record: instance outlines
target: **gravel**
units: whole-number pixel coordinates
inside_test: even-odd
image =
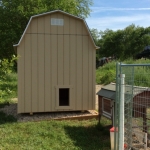
[[[90,110],[82,112],[81,111],[77,111],[63,112],[49,112],[39,113],[35,113],[32,115],[28,114],[30,113],[22,114],[17,114],[17,104],[11,104],[4,107],[5,108],[0,108],[0,111],[2,111],[8,115],[10,115],[14,116],[17,120],[19,122],[35,121],[48,120],[53,119],[64,118],[71,117],[82,116],[97,115],[97,112],[94,110]]]
[[[61,112],[49,112],[39,113],[35,113],[32,115],[28,114],[30,113],[22,114],[17,114],[17,101],[15,98],[14,101],[16,103],[8,105],[3,108],[0,108],[0,111],[2,111],[8,115],[10,115],[14,116],[17,120],[19,122],[35,121],[46,120],[62,118],[73,117],[82,116],[97,115],[97,112],[94,110],[90,110],[82,112],[81,111],[77,111]],[[101,87],[100,85],[96,85],[96,93]],[[96,109],[98,108],[97,95],[96,97]]]

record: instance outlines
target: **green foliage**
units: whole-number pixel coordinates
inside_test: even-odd
[[[100,32],[101,36],[101,39],[99,39],[98,44],[99,47],[100,45],[100,57],[104,57],[103,56],[107,57],[112,56],[116,56],[118,59],[123,60],[130,58],[134,58],[136,55],[137,54],[143,50],[145,46],[150,44],[150,34],[149,36],[150,31],[150,27],[146,28],[140,27],[133,24],[129,26],[122,30],[113,31],[108,29],[103,32],[102,31]]]
[[[114,61],[113,61],[109,63],[104,65],[105,66],[99,67],[96,71],[96,83],[99,84],[104,84],[105,85],[110,83],[111,82],[115,82],[116,74],[116,64],[115,66],[116,62]]]
[[[115,82],[116,74],[116,63],[117,62],[113,61],[107,64],[102,67],[99,67],[96,71],[96,83],[99,84],[103,84],[105,85],[110,83],[111,82]],[[139,86],[141,86],[150,87],[150,77],[149,79],[150,72],[150,68],[148,67],[143,67],[139,66],[141,67],[134,67],[134,85]],[[125,64],[150,64],[150,59],[140,59],[138,60],[128,59],[123,62]],[[130,81],[130,79],[131,77],[127,75],[126,77],[126,81]],[[127,69],[127,73],[129,72],[131,71],[129,70],[133,68],[125,68]]]
[[[92,5],[92,0],[42,0],[0,0],[0,21],[1,19],[0,26],[0,59],[6,58],[11,59],[11,56],[15,53],[12,45],[18,43],[19,40],[28,22],[30,17],[37,14],[54,10],[59,9],[80,17],[84,18],[88,17],[91,11],[89,7]]]
[[[13,57],[10,61],[7,59],[5,59],[1,60],[0,65],[0,105],[8,104],[10,102],[10,98],[15,97],[16,97],[17,89],[17,78],[16,73],[13,72],[13,70],[14,62],[15,62],[17,58],[15,57]]]
[[[94,119],[85,121],[50,121],[32,122],[20,123],[14,122],[15,120],[8,119],[8,116],[3,116],[5,115],[0,113],[0,114],[3,118],[4,121],[5,119],[5,125],[4,122],[0,126],[0,140],[1,142],[0,149],[18,150],[27,149],[31,149],[36,150],[34,149],[55,150],[64,150],[62,149],[69,150],[110,150],[110,138],[109,129],[104,126],[109,125],[110,125],[110,121],[106,121],[108,120],[102,117],[101,121],[103,123],[99,125],[98,124],[97,120]]]
[[[11,72],[12,74],[14,64],[17,59],[18,58],[13,55],[14,56],[10,59],[12,60],[4,59],[0,60],[0,80],[1,80],[5,81],[7,77],[7,74],[8,76]]]

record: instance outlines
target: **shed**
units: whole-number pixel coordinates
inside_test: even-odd
[[[17,49],[18,58],[18,113],[50,112],[59,111],[91,110],[95,108],[95,75],[96,49],[98,49],[93,40],[88,27],[85,21],[80,18],[59,10],[49,12],[37,15],[31,17],[23,34],[18,44],[14,45],[14,48]]]
[[[115,107],[116,89],[116,85],[115,83],[111,83],[101,88],[101,90],[97,92],[99,105],[99,113],[100,119],[102,115],[103,116],[107,118],[112,120],[112,125],[114,125],[114,119]],[[142,117],[144,118],[146,114],[145,114],[147,106],[148,107],[150,107],[150,89],[147,87],[133,86],[133,117],[137,118],[138,117]],[[131,94],[131,85],[125,85],[125,104],[127,104],[129,100],[130,100],[132,95]]]

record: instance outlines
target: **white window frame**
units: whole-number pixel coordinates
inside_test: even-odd
[[[59,18],[51,18],[51,25],[62,26],[64,25],[64,19],[59,19],[61,18],[57,19]]]
[[[62,110],[66,109],[67,110],[73,110],[73,98],[72,100],[73,96],[72,98],[73,94],[73,86],[71,85],[57,85],[59,86],[55,86],[56,90],[56,109]],[[69,90],[69,106],[60,106],[59,103],[59,89],[63,89],[64,88],[68,88]]]

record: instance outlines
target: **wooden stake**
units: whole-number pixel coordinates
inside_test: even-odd
[[[30,112],[30,115],[33,115],[33,112]]]

